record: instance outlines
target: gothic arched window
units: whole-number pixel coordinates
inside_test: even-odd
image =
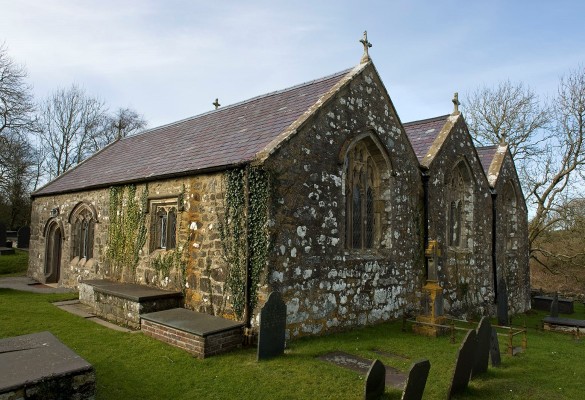
[[[172,249],[176,247],[177,213],[176,201],[171,204],[167,203],[152,203],[153,215],[151,227],[151,251],[158,249]]]
[[[93,258],[94,236],[94,232],[96,220],[95,212],[87,203],[79,203],[73,210],[68,221],[72,224],[72,239],[71,258],[88,259]]]
[[[505,184],[503,195],[503,221],[505,236],[506,250],[512,250],[516,248],[517,221],[517,205],[516,192],[512,183],[510,181]]]
[[[375,161],[365,141],[360,141],[349,151],[346,157],[347,172],[346,181],[346,247],[354,249],[369,249],[377,247],[378,228],[376,220],[376,204],[379,176]]]
[[[447,241],[449,246],[463,248],[468,247],[468,239],[471,233],[473,213],[472,189],[469,171],[464,161],[460,161],[453,169],[447,188],[448,207],[447,212]]]

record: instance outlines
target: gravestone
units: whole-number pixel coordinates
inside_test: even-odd
[[[508,326],[508,303],[507,286],[505,281],[502,277],[498,281],[497,307],[498,325],[503,326]]]
[[[17,236],[17,248],[22,248],[20,249],[29,248],[30,238],[30,227],[26,226],[22,226],[18,231]]]
[[[457,355],[455,368],[453,374],[452,380],[447,399],[451,399],[452,396],[464,390],[468,385],[474,362],[475,351],[477,343],[475,330],[470,330],[465,337],[458,351]]]
[[[364,396],[365,400],[377,400],[384,394],[385,390],[385,378],[386,372],[385,367],[382,362],[376,359],[372,363],[366,376],[365,389],[365,394]]]
[[[488,317],[483,316],[476,330],[476,338],[477,344],[475,352],[475,357],[471,377],[472,379],[479,374],[487,372],[488,366],[490,347],[491,328],[491,324]]]
[[[257,352],[257,359],[258,361],[279,356],[284,353],[285,343],[286,316],[287,308],[279,292],[271,292],[266,303],[262,308],[260,314],[260,322]]]
[[[491,330],[490,341],[490,353],[491,363],[493,367],[499,367],[501,364],[501,358],[498,338],[496,328],[492,326]]]
[[[0,224],[0,247],[6,247],[7,236],[6,233],[6,227],[1,221]]]
[[[419,360],[412,365],[410,369],[405,387],[401,399],[404,400],[418,400],[422,399],[423,394],[430,368],[430,362],[427,360]]]
[[[551,304],[550,311],[550,317],[557,318],[559,314],[559,306],[558,293],[555,293],[553,300]]]

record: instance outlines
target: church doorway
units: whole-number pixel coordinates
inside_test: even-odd
[[[49,228],[46,237],[45,274],[45,283],[58,283],[60,278],[61,260],[62,234],[61,228],[57,223],[53,223]]]

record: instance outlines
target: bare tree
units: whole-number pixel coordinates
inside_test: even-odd
[[[146,120],[134,110],[129,108],[119,108],[114,113],[109,115],[105,118],[103,130],[102,130],[101,134],[94,137],[93,150],[97,151],[109,144],[124,137],[132,135],[146,128],[147,124]]]
[[[52,179],[68,170],[89,156],[94,150],[94,139],[102,134],[107,110],[103,102],[96,98],[88,96],[83,89],[74,84],[68,89],[58,89],[44,101],[40,107],[39,124],[39,138],[46,154],[45,163],[46,171]]]
[[[582,196],[578,189],[577,183],[585,167],[585,68],[582,67],[561,78],[553,109],[555,125],[546,141],[542,155],[537,160],[533,160],[527,168],[524,178],[530,189],[527,195],[531,200],[535,208],[535,213],[530,223],[529,230],[529,237],[532,254],[539,253],[538,238],[546,231],[557,226],[563,219],[565,206],[568,199]]]
[[[503,81],[495,88],[484,87],[477,89],[469,95],[463,105],[467,122],[471,133],[475,140],[482,145],[498,144],[502,139],[506,141],[515,160],[521,160],[534,155],[540,151],[538,144],[543,139],[538,137],[539,131],[543,128],[547,127],[550,121],[550,114],[548,109],[540,103],[538,97],[532,90],[521,83],[513,84],[509,81]]]
[[[34,109],[34,105],[31,93],[31,87],[26,83],[27,73],[24,67],[16,64],[8,57],[6,46],[0,43],[0,146],[6,137],[6,131],[10,129],[13,133],[29,128],[32,122],[31,116]]]

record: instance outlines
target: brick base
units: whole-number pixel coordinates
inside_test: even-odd
[[[205,336],[201,336],[143,319],[141,321],[141,330],[147,335],[176,347],[182,349],[199,358],[205,358],[214,355],[228,352],[242,346],[242,328],[239,327],[216,333]]]

